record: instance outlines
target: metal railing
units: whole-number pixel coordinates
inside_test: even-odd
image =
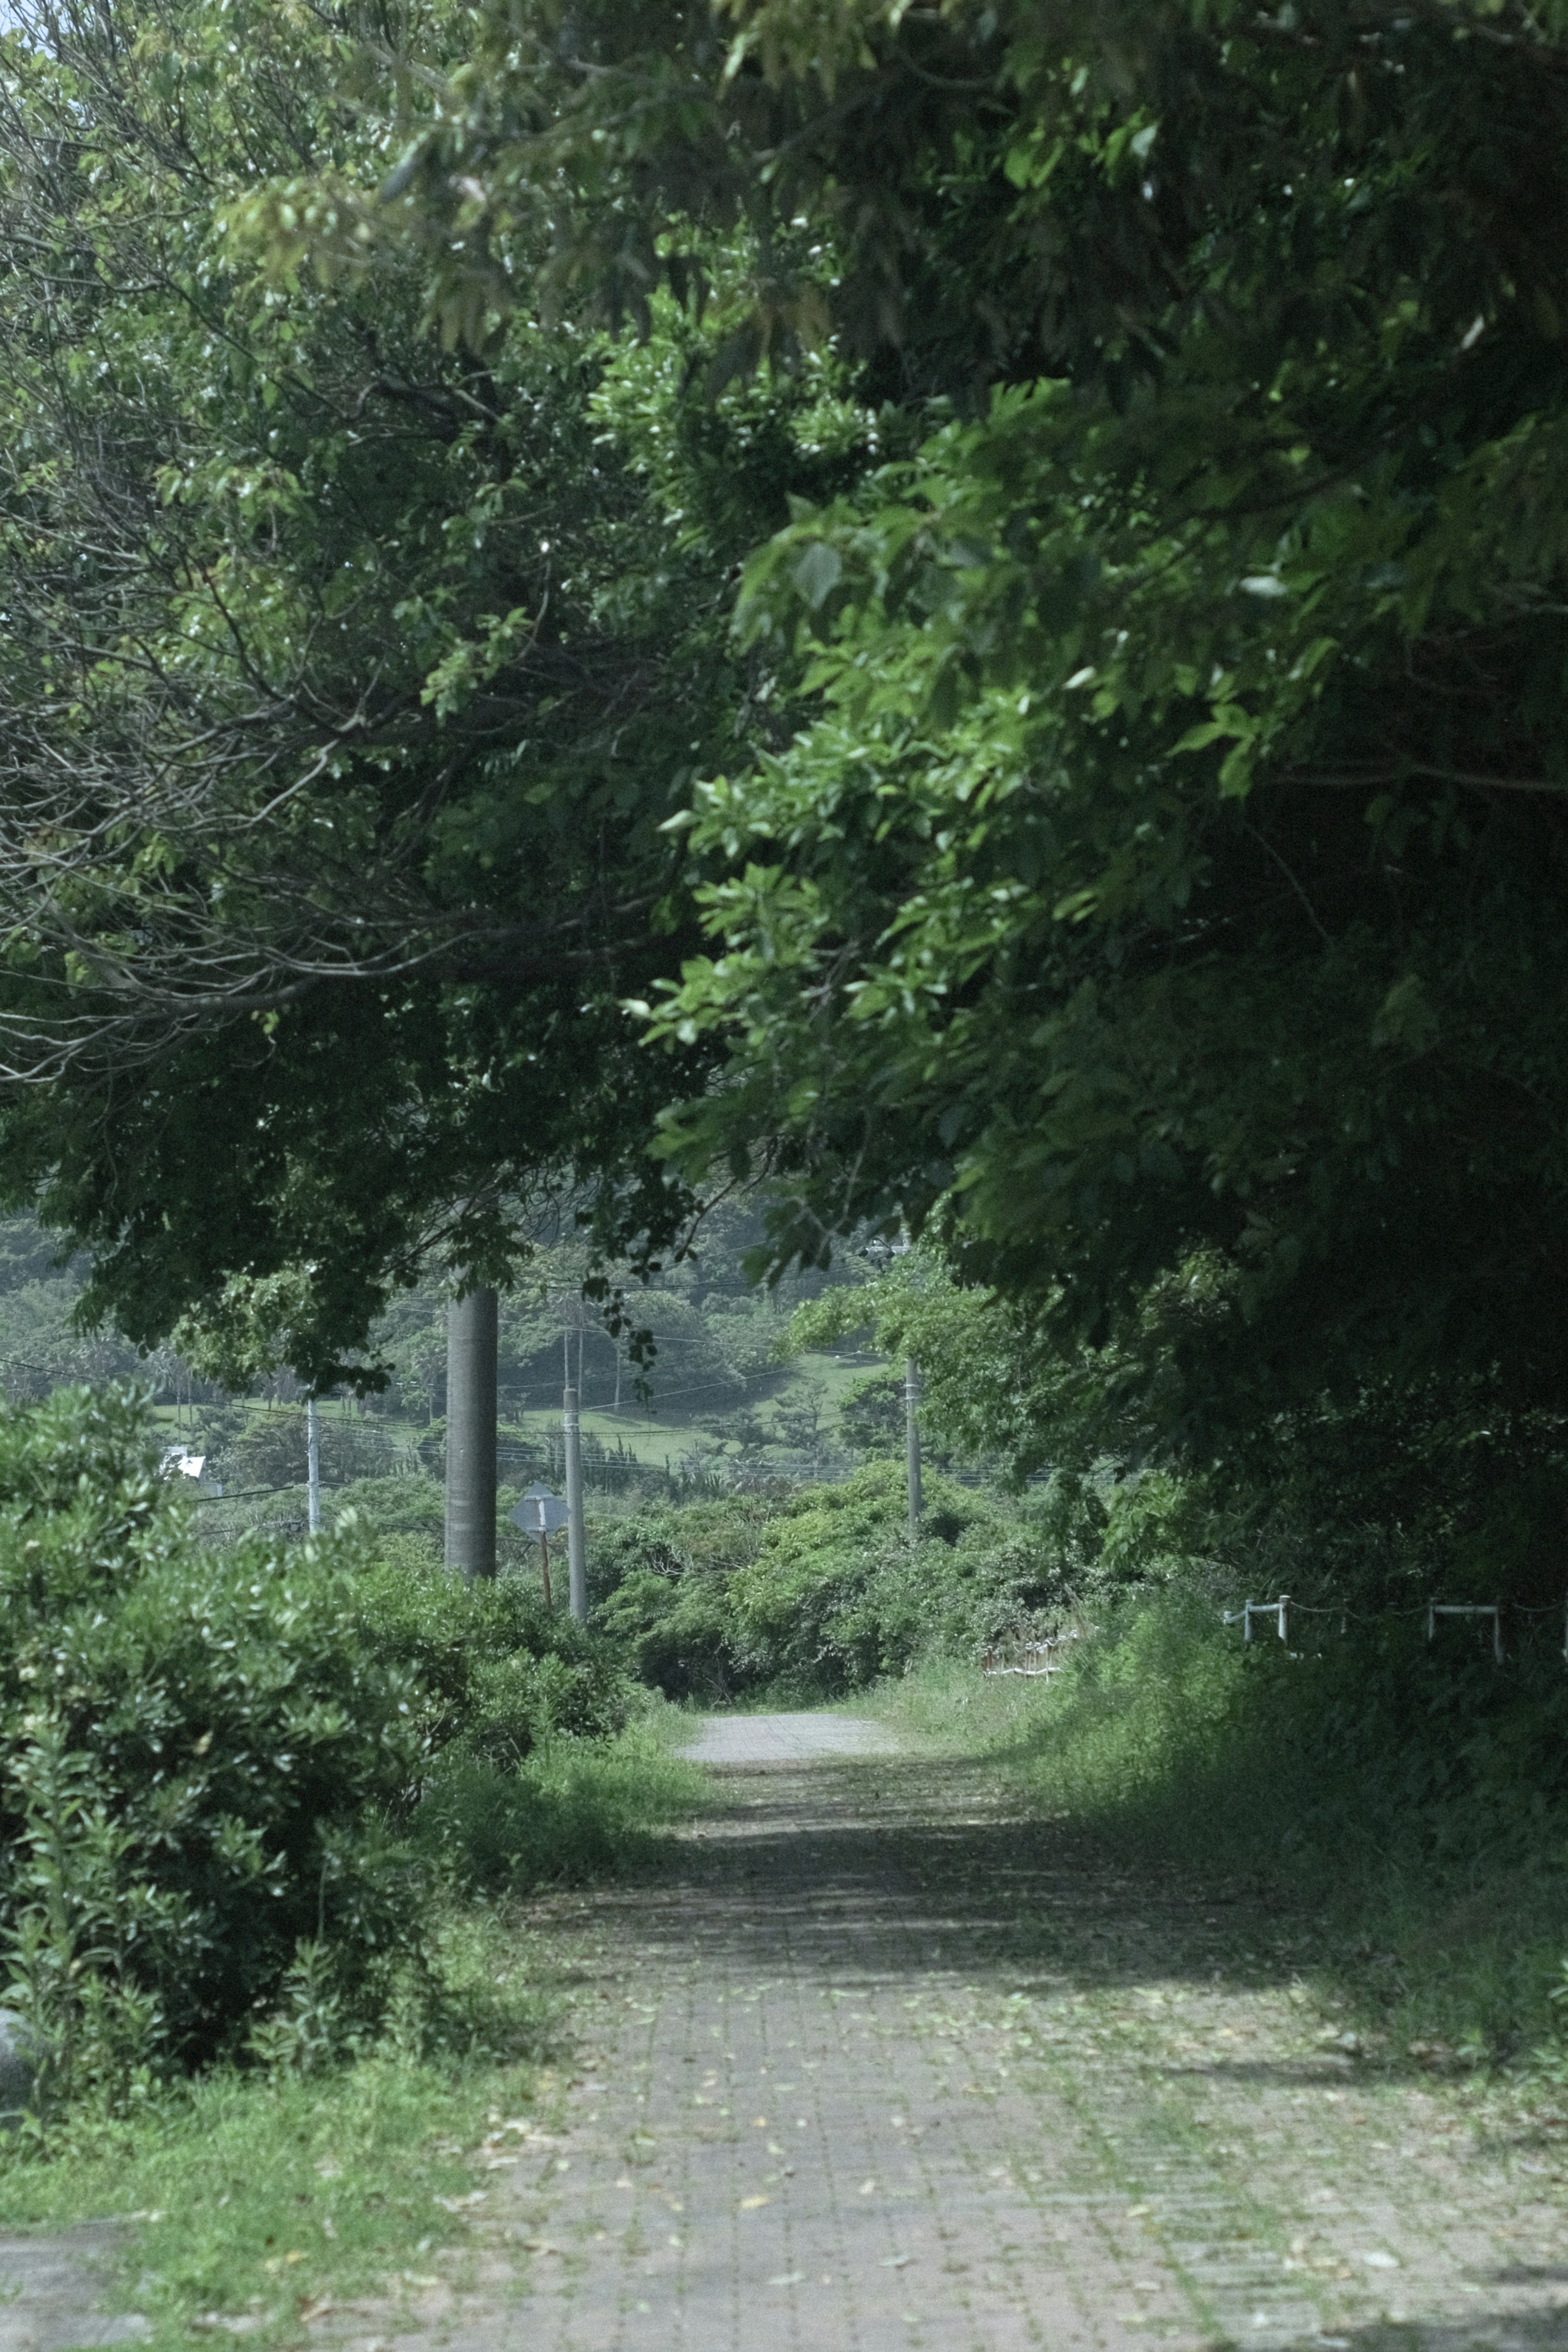
[[[1059,1670],[1063,1661],[1056,1654],[1068,1642],[1079,1638],[1076,1629],[1052,1635],[1032,1638],[1017,1635],[1001,1638],[986,1645],[981,1652],[980,1664],[983,1675],[989,1678],[1008,1675],[1030,1678],[1046,1677]]]
[[[1346,1633],[1352,1621],[1369,1622],[1373,1618],[1424,1617],[1426,1641],[1435,1640],[1439,1618],[1490,1620],[1494,1662],[1501,1665],[1506,1660],[1504,1612],[1523,1621],[1548,1620],[1562,1613],[1564,1622],[1563,1655],[1568,1656],[1568,1602],[1536,1607],[1523,1604],[1438,1602],[1434,1599],[1409,1608],[1369,1612],[1353,1610],[1344,1603],[1305,1604],[1282,1594],[1269,1601],[1247,1601],[1237,1609],[1220,1612],[1223,1624],[1242,1624],[1244,1644],[1255,1642],[1254,1621],[1271,1622],[1279,1640],[1289,1643],[1292,1616],[1338,1618],[1340,1632]]]

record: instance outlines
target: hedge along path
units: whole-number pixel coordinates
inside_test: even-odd
[[[653,1880],[546,1906],[545,1919],[572,1947],[578,2066],[552,2133],[498,2117],[467,2273],[415,2284],[402,2314],[380,2316],[379,2341],[475,2352],[998,2352],[1156,2344],[1355,2352],[1360,2346],[1534,2351],[1568,2343],[1568,2255],[1562,2163],[1550,2139],[1479,2140],[1458,2086],[1363,2073],[1356,2059],[1321,2046],[1322,2021],[1293,1979],[1290,1942],[1262,1914],[1222,1909],[1179,1885],[1140,1884],[1056,1824],[1013,1817],[981,1769],[879,1752],[876,1731],[835,1718],[747,1717],[711,1729],[712,1802]]]

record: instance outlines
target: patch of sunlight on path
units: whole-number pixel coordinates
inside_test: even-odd
[[[820,1758],[894,1753],[898,1744],[876,1721],[837,1712],[795,1712],[708,1718],[698,1736],[678,1751],[686,1759],[718,1766],[805,1762]]]

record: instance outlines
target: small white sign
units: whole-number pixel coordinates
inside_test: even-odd
[[[543,1486],[536,1483],[529,1488],[510,1514],[511,1521],[526,1533],[547,1536],[566,1526],[569,1515],[566,1503]]]

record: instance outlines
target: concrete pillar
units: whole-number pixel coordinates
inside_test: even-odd
[[[921,1474],[918,1409],[920,1396],[918,1369],[914,1359],[906,1359],[905,1375],[906,1452],[909,1531],[911,1542],[918,1540],[922,1509]]]
[[[448,1307],[447,1405],[445,1564],[468,1579],[494,1577],[496,1565],[498,1293],[481,1286]]]
[[[563,1391],[563,1444],[569,1556],[569,1608],[574,1619],[585,1622],[588,1614],[584,1502],[578,1390],[569,1383]]]

